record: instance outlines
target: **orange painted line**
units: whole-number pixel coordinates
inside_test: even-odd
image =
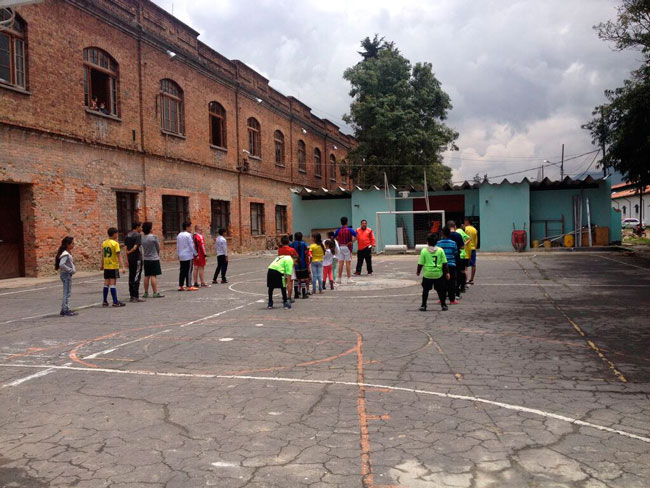
[[[387,388],[373,387],[366,387],[366,391],[371,392],[393,393],[393,390]],[[368,364],[370,363],[365,363]]]
[[[296,364],[292,366],[280,366],[274,367],[240,371],[234,372],[227,372],[223,374],[232,375],[238,375],[255,373],[262,372],[278,371],[282,370],[291,369],[295,367],[302,367],[307,366],[314,365],[326,362],[330,362],[350,354],[356,352],[357,348],[356,346],[346,351],[336,355],[330,357],[312,361],[301,363]]]
[[[361,462],[361,468],[362,484],[363,488],[373,488],[374,484],[374,479],[372,471],[370,442],[368,424],[368,418],[366,404],[364,384],[362,339],[361,334],[357,333],[357,344],[356,348],[357,356],[357,380],[359,387],[357,401],[357,408],[359,420],[360,432]]]
[[[390,419],[390,415],[388,414],[384,414],[380,415],[367,415],[367,419],[370,420],[388,420]]]
[[[9,361],[16,358],[28,356],[35,353],[55,349],[59,348],[69,345],[67,344],[62,344],[57,346],[45,347],[30,347],[26,349],[24,353],[19,353],[9,356],[4,360]]]

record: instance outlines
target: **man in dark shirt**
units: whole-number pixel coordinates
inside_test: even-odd
[[[455,242],[458,249],[458,251],[455,257],[457,275],[461,273],[465,274],[465,269],[466,265],[465,260],[460,260],[460,252],[464,246],[464,242],[462,237],[456,230],[456,223],[451,220],[447,222],[447,226],[451,230],[449,238]],[[460,290],[457,289],[456,297],[460,299]],[[457,280],[458,285],[459,280]]]
[[[132,229],[127,235],[125,239],[126,257],[127,255],[129,270],[129,282],[130,302],[136,303],[146,301],[139,298],[139,289],[142,271],[141,229],[141,223],[136,221],[132,225]]]

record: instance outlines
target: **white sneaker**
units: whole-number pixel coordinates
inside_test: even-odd
[[[347,283],[354,283],[354,280],[352,278],[348,278],[347,281]]]

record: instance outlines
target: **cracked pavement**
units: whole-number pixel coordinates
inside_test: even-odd
[[[375,259],[375,274],[296,303],[291,311],[266,309],[265,273],[272,256],[234,256],[229,269],[229,284],[183,293],[176,292],[177,264],[167,263],[161,281],[167,297],[117,309],[100,308],[101,277],[73,281],[71,306],[81,308],[77,317],[59,318],[60,287],[55,284],[0,292],[0,487],[94,487],[345,488],[492,488],[515,487],[638,488],[650,486],[650,274],[626,255],[584,253],[479,255],[476,283],[457,305],[442,313],[431,294],[428,313],[418,312],[421,288],[415,276],[416,256],[382,256]],[[128,296],[126,278],[118,281],[120,297]],[[215,268],[210,259],[207,274]]]

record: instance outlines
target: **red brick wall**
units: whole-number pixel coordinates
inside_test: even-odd
[[[27,94],[0,86],[0,182],[21,183],[21,214],[24,225],[26,275],[52,273],[52,257],[62,237],[73,234],[77,242],[75,256],[80,268],[97,268],[99,260],[98,248],[109,226],[116,226],[116,190],[137,191],[138,218],[153,221],[155,234],[162,234],[162,195],[189,196],[191,219],[209,233],[211,216],[210,199],[230,201],[231,247],[242,251],[266,248],[266,238],[250,236],[250,202],[264,203],[266,234],[275,234],[275,204],[288,206],[288,229],[291,230],[291,185],[335,187],[341,182],[329,182],[329,154],[334,153],[340,162],[355,141],[339,132],[336,126],[312,115],[309,107],[272,89],[264,78],[243,63],[228,60],[199,41],[196,32],[146,0],[53,0],[17,9],[28,27],[28,81]],[[83,48],[98,47],[110,54],[119,65],[119,120],[87,112],[84,105]],[[162,133],[158,95],[163,78],[173,79],[183,90],[185,132],[182,138]],[[211,148],[208,103],[217,100],[226,110],[227,149]],[[262,159],[250,159],[242,150],[248,148],[247,118],[255,117],[261,125]],[[274,130],[281,130],[285,139],[285,168],[275,164]],[[297,166],[297,145],[300,138],[306,143],[307,174],[299,173]],[[322,178],[314,178],[313,151],[316,146],[322,151]],[[175,258],[175,242],[163,244],[163,257]],[[249,163],[249,173],[239,174],[237,168],[246,159]],[[136,39],[138,18],[145,32],[141,42]],[[167,55],[166,48],[178,53],[173,59]]]

